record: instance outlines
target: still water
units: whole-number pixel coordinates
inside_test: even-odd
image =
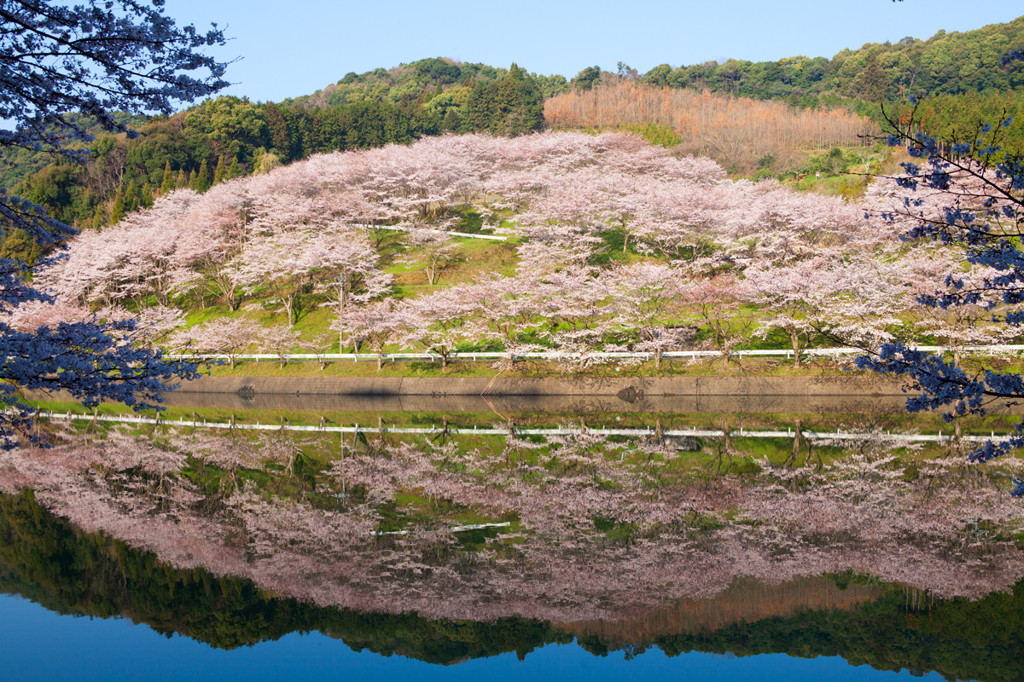
[[[551,407],[539,414],[491,404],[488,412],[331,411],[290,406],[257,409],[175,406],[158,425],[56,417],[41,427],[55,447],[0,454],[0,592],[1,679],[389,679],[408,674],[418,678],[576,679],[686,676],[693,679],[888,679],[918,677],[988,681],[1018,680],[1024,644],[1024,534],[1020,502],[1007,494],[1018,461],[980,468],[963,463],[974,437],[1008,430],[1013,418],[994,416],[953,433],[935,417],[908,418],[897,410],[681,414],[634,406],[618,413]]]
[[[318,633],[287,635],[276,641],[229,651],[215,649],[177,634],[167,638],[122,619],[95,620],[60,616],[18,597],[0,597],[0,636],[6,644],[2,663],[5,681],[83,680],[204,680],[252,682],[262,680],[409,679],[457,682],[464,680],[571,680],[621,679],[756,680],[798,682],[827,679],[839,681],[922,679],[907,673],[881,673],[866,665],[852,666],[840,657],[795,658],[779,653],[740,658],[719,654],[692,653],[669,658],[656,649],[627,661],[621,652],[602,657],[593,656],[574,644],[543,646],[520,661],[513,652],[447,666],[433,665],[402,656],[385,657],[375,653],[354,651],[340,641]],[[940,674],[928,673],[923,680],[942,680]]]

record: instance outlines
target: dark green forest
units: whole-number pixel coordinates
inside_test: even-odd
[[[415,63],[413,89],[406,88],[400,98],[383,97],[333,101],[328,106],[313,106],[310,102],[256,103],[232,95],[206,101],[178,115],[132,121],[140,136],[134,139],[97,132],[89,148],[89,161],[82,165],[52,160],[47,155],[16,150],[3,168],[2,188],[45,207],[54,217],[80,228],[97,228],[117,222],[125,213],[152,204],[153,198],[174,188],[189,187],[200,192],[226,179],[242,175],[260,173],[316,153],[379,147],[388,144],[407,144],[420,137],[445,133],[488,132],[497,135],[517,135],[543,129],[543,97],[537,79],[513,64],[509,70],[485,70],[489,78],[464,78],[458,105],[431,105],[433,94],[448,78],[431,67],[448,62],[432,58]],[[1,255],[16,255],[23,245],[17,237],[9,234]]]
[[[972,93],[987,94],[1017,89],[1024,87],[1024,64],[1003,67],[1001,57],[1024,42],[1024,16],[1006,24],[995,24],[963,33],[941,31],[926,40],[907,36],[896,43],[866,44],[857,50],[845,49],[831,58],[798,56],[767,62],[753,62],[729,59],[723,63],[711,62],[674,68],[667,64],[659,65],[643,76],[646,81],[659,86],[690,87],[760,99],[783,99],[797,106],[839,105],[849,100],[865,102],[899,101],[907,98]]]
[[[549,623],[515,617],[490,621],[431,621],[413,614],[362,613],[341,609],[330,609],[270,595],[244,579],[214,576],[202,569],[179,570],[163,564],[152,553],[141,552],[105,535],[84,533],[46,511],[27,490],[18,495],[0,495],[0,592],[22,596],[58,613],[108,618],[122,616],[168,636],[177,633],[226,650],[277,639],[292,632],[319,632],[338,639],[356,651],[368,650],[386,656],[397,654],[439,664],[514,652],[521,658],[545,644],[571,642],[574,635]],[[649,641],[611,644],[593,636],[577,640],[586,651],[603,656],[621,649],[632,657],[655,645],[671,657],[692,651],[745,656],[781,652],[795,657],[840,656],[855,665],[866,664],[881,670],[937,671],[949,680],[968,679],[991,682],[1018,681],[1024,645],[1024,583],[1018,583],[1010,594],[993,594],[979,601],[957,599],[908,605],[905,591],[892,587],[882,598],[849,611],[811,611],[690,634],[664,634]],[[841,575],[833,578],[840,587],[864,577]]]

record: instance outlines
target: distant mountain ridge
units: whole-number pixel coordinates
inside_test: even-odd
[[[529,74],[546,99],[575,87],[588,90],[594,83],[621,78],[640,80],[652,85],[679,88],[689,87],[757,99],[782,99],[795,106],[814,107],[824,104],[837,107],[848,100],[895,101],[909,97],[1001,92],[1024,88],[1024,63],[1003,67],[1001,56],[1024,45],[1024,15],[1012,21],[963,32],[941,30],[927,40],[906,37],[895,43],[867,43],[857,49],[844,49],[831,58],[796,56],[761,62],[731,59],[674,67],[665,62],[642,74],[620,62],[615,73],[596,66],[584,68],[575,76]],[[439,95],[442,99],[429,108],[445,110],[460,101],[460,90],[476,82],[487,83],[504,78],[509,70],[481,64],[459,62],[444,58],[431,58],[357,74],[351,71],[336,83],[308,95],[285,100],[280,105],[327,108],[363,101],[389,101],[396,104],[422,98],[427,103]]]

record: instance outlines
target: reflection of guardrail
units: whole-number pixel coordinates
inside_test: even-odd
[[[582,354],[573,352],[542,351],[510,354],[506,352],[453,352],[448,357],[448,361],[492,361],[501,359],[558,361],[579,360],[583,357],[606,360],[652,360],[656,357],[654,352],[598,352]],[[228,360],[262,362],[281,362],[282,357],[288,362],[377,362],[378,356],[372,353],[343,353],[339,354],[239,354],[233,356],[225,354],[184,354],[166,355],[166,359],[203,361],[208,360]],[[972,346],[961,348],[963,352],[981,355],[1004,354],[1018,354],[1024,351],[1024,345],[991,345],[987,346]],[[802,357],[832,357],[848,355],[862,355],[866,352],[861,348],[840,347],[808,349],[801,351]],[[383,353],[380,358],[385,362],[408,362],[412,361],[441,362],[441,355],[431,353]],[[720,358],[727,353],[711,350],[689,351],[663,351],[660,359],[667,360],[677,359],[694,360],[701,358]],[[791,350],[767,349],[727,351],[730,357],[784,357],[790,360],[795,352]],[[953,352],[953,348],[944,346],[917,346],[916,350],[935,353]]]
[[[506,528],[510,526],[510,522],[500,522],[496,523],[486,523],[447,527],[447,530],[451,532],[459,532],[493,528]],[[410,532],[406,530],[398,530],[396,531],[371,531],[370,535],[379,536],[406,535]]]
[[[549,428],[483,427],[399,427],[395,425],[378,427],[311,425],[285,423],[275,424],[246,424],[235,422],[214,422],[196,418],[188,420],[183,417],[176,420],[132,415],[109,415],[68,413],[38,412],[37,416],[52,419],[111,422],[139,425],[156,425],[198,428],[350,434],[376,434],[439,435],[443,433],[450,435],[479,435],[552,436],[587,435],[618,436],[645,438],[656,436],[659,430],[650,427],[632,428],[611,428],[557,427]],[[1013,435],[997,435],[991,432],[990,436],[942,434],[904,434],[888,432],[827,432],[800,430],[799,436],[808,440],[867,440],[880,438],[913,442],[980,442],[1009,440]],[[718,429],[700,429],[694,428],[660,429],[662,438],[722,438],[726,432]],[[798,433],[792,430],[748,430],[740,428],[728,431],[730,438],[794,438]]]

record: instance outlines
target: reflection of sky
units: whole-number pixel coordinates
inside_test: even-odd
[[[355,653],[341,642],[319,634],[303,636],[291,634],[278,641],[225,652],[177,635],[169,639],[127,621],[61,617],[21,598],[0,595],[0,678],[7,682],[69,680],[203,680],[257,682],[261,680],[402,679],[420,681],[436,680],[556,680],[566,682],[577,680],[722,680],[807,682],[912,679],[909,673],[894,674],[875,671],[868,666],[852,667],[840,658],[796,659],[783,655],[737,658],[695,653],[669,658],[654,649],[627,662],[620,651],[603,658],[589,654],[577,646],[549,646],[528,655],[522,663],[512,653],[444,668],[396,656],[386,658],[369,652]],[[931,674],[922,679],[941,680],[939,675]]]

